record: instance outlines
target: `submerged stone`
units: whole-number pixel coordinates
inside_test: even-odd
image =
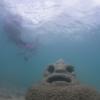
[[[100,93],[95,89],[91,87],[83,85],[77,80],[74,68],[72,65],[69,65],[65,64],[63,60],[60,60],[58,61],[54,64],[52,64],[48,65],[48,66],[44,72],[44,76],[42,82],[40,84],[32,86],[27,92],[26,96],[26,100],[100,100]]]

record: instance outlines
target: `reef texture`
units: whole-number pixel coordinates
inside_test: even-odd
[[[44,76],[42,81],[39,85],[35,85],[31,87],[28,91],[26,95],[26,100],[100,100],[100,96],[99,92],[92,88],[84,85],[81,85],[77,79],[76,78],[76,74],[75,74],[73,66],[69,65],[66,65],[63,60],[59,59],[61,60],[58,61],[54,64],[48,65],[48,66],[44,72]]]
[[[78,85],[74,85],[76,86],[68,86],[64,87],[66,86],[62,87],[58,86],[57,87],[53,86],[43,86],[33,87],[32,90],[31,88],[27,94],[26,99],[27,100],[100,100],[100,94],[94,89],[84,86]]]

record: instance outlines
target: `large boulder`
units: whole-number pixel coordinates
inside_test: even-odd
[[[86,85],[81,85],[77,79],[76,80],[76,75],[74,69],[75,68],[71,65],[69,65],[65,64],[63,60],[61,59],[54,64],[52,64],[48,65],[48,66],[44,72],[44,76],[42,82],[40,84],[32,86],[28,91],[26,95],[26,100],[100,100],[100,96],[99,92],[92,88],[93,87],[84,86]]]

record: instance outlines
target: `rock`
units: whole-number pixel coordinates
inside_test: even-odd
[[[62,59],[58,60],[55,64],[52,64],[48,65],[48,66],[44,72],[44,76],[42,82],[40,84],[32,86],[27,92],[26,95],[25,99],[28,100],[100,100],[100,93],[96,90],[91,87],[86,86],[81,84],[80,83],[76,78],[76,76],[74,68],[72,65],[69,65],[65,64],[63,60]]]

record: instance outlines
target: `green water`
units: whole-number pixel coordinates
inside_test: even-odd
[[[52,42],[51,44],[49,43],[46,44],[41,46],[36,54],[32,56],[29,61],[25,61],[22,56],[17,55],[18,51],[18,49],[13,45],[7,41],[6,40],[4,36],[5,35],[1,35],[0,40],[0,62],[0,84],[4,86],[13,86],[24,87],[28,87],[34,83],[38,82],[38,81],[42,80],[42,76],[44,69],[48,64],[53,63],[60,58],[62,58],[64,59],[66,63],[74,65],[77,75],[78,79],[82,82],[88,84],[92,86],[94,86],[98,89],[100,89],[100,77],[99,79],[100,73],[100,48],[99,44],[100,42],[99,37],[98,35],[91,39],[90,38],[86,38],[86,39],[81,41],[69,40],[61,40]]]
[[[53,6],[53,3],[49,4],[50,2],[45,3],[46,7],[45,6],[42,10],[38,10],[42,8],[41,7],[40,5],[42,0],[38,1],[40,2],[37,2],[37,7],[40,6],[37,11],[36,15],[31,11],[36,10],[32,5],[33,8],[29,8],[23,9],[24,6],[20,8],[20,6],[19,7],[19,2],[23,5],[27,5],[26,4],[27,2],[31,5],[32,0],[28,1],[24,4],[23,0],[21,3],[21,1],[17,2],[17,0],[8,0],[10,1],[9,6],[11,2],[11,7],[14,8],[12,11],[15,11],[12,13],[24,14],[24,10],[27,10],[26,11],[26,15],[25,16],[22,15],[28,21],[24,22],[23,23],[27,26],[21,31],[28,33],[28,35],[37,36],[39,36],[40,42],[38,50],[36,53],[32,54],[32,58],[31,56],[28,62],[24,60],[24,56],[19,54],[20,50],[17,46],[7,39],[6,33],[3,30],[3,24],[5,19],[3,19],[4,15],[7,17],[10,6],[5,10],[7,3],[6,3],[5,8],[1,5],[5,3],[0,3],[0,34],[0,86],[9,87],[29,88],[32,84],[37,83],[43,78],[43,72],[46,66],[51,63],[55,63],[57,59],[63,58],[66,64],[71,64],[75,66],[75,70],[77,74],[77,78],[83,83],[96,87],[96,89],[100,90],[100,27],[100,7],[93,6],[93,4],[89,1],[86,3],[78,3],[78,7],[77,5],[68,6],[68,8],[63,8],[63,6],[64,2],[60,7],[60,2],[61,1],[57,2],[58,6],[55,6],[59,8],[55,8],[48,10],[49,8],[47,10],[44,15],[44,9],[49,6]],[[33,25],[33,26],[29,25],[31,21],[32,20],[34,24]],[[33,30],[28,30],[29,26],[31,26]],[[56,0],[51,0],[55,2],[56,5]],[[15,5],[18,4],[15,9],[15,6],[12,5]],[[22,9],[19,11],[23,11],[21,12],[16,12]],[[30,13],[27,13],[30,9]],[[28,14],[30,16],[28,17],[26,16]],[[36,18],[39,14],[41,15]],[[68,3],[71,5],[70,1]],[[95,8],[92,9],[92,6]],[[88,6],[89,4],[90,3],[90,6]]]

